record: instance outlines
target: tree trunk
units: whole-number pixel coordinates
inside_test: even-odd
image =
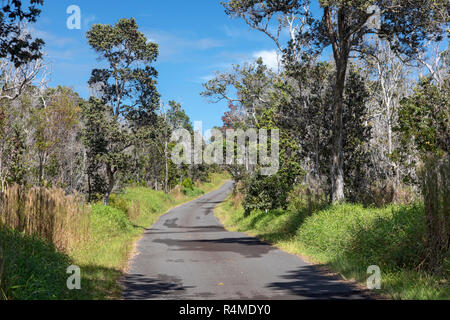
[[[166,139],[165,144],[164,154],[165,156],[165,174],[164,187],[164,191],[167,195],[168,191],[168,143]]]
[[[337,74],[336,75],[336,81],[334,89],[333,122],[332,139],[332,147],[331,180],[331,201],[334,203],[338,203],[345,200],[344,189],[343,153],[343,98],[347,65],[347,58],[344,54],[340,60],[336,61]]]
[[[90,175],[88,173],[87,183],[88,181],[88,203],[90,203],[92,199],[91,196],[92,196],[91,185]]]
[[[106,171],[108,178],[108,186],[104,196],[104,200],[103,203],[104,205],[108,205],[110,196],[115,184],[115,180],[114,173],[109,164],[108,166],[107,164]]]
[[[335,85],[333,91],[334,100],[333,109],[332,141],[331,178],[331,202],[336,203],[344,201],[344,183],[343,160],[343,100],[347,66],[349,57],[350,41],[347,33],[348,29],[345,22],[346,12],[346,6],[342,7],[338,10],[337,17],[337,30],[334,30],[330,7],[326,6],[324,9],[324,16],[327,29],[331,42],[336,68],[336,72]]]

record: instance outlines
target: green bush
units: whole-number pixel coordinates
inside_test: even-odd
[[[189,178],[184,178],[182,182],[182,187],[185,189],[192,189],[194,188],[194,184],[191,178],[187,177]]]
[[[205,193],[200,189],[194,186],[194,184],[191,178],[188,177],[188,178],[183,179],[182,184],[182,191],[186,196],[193,197],[201,195]]]
[[[295,180],[301,175],[301,168],[292,166],[292,170],[287,170],[279,171],[278,173],[271,176],[263,176],[258,173],[252,176],[247,184],[243,205],[246,215],[250,214],[251,211],[256,210],[261,210],[266,211],[278,209],[287,209],[287,198],[294,185]]]
[[[129,206],[128,202],[124,199],[115,194],[111,194],[110,198],[109,199],[109,206],[117,209],[127,214],[128,216],[129,212]]]
[[[423,240],[426,233],[424,210],[423,205],[399,206],[390,206],[383,209],[371,208],[365,208],[361,205],[354,205],[346,204],[331,207],[321,211],[307,218],[297,232],[297,241],[311,250],[326,256],[330,259],[336,261],[351,260],[353,265],[357,265],[364,269],[371,265],[378,265],[383,268],[412,270],[418,266],[425,256],[425,249]]]
[[[92,206],[92,217],[91,221],[92,231],[94,235],[99,234],[113,236],[118,235],[122,232],[128,231],[132,229],[132,225],[129,220],[125,212],[112,207],[98,204]]]
[[[199,196],[204,194],[204,191],[196,187],[191,188],[193,189],[184,189],[183,191],[186,196],[193,197]]]

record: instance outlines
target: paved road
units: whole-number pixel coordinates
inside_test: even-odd
[[[224,229],[213,213],[214,208],[226,198],[232,188],[232,182],[228,182],[219,189],[191,202],[175,208],[158,220],[151,229],[147,230],[137,246],[138,253],[131,262],[129,273],[122,280],[125,287],[123,299],[156,299],[160,300],[201,299],[233,300],[240,299],[255,300],[280,299],[357,299],[365,296],[336,278],[324,275],[298,257],[284,252],[241,233],[229,232]]]

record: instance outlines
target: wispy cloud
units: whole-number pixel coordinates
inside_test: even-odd
[[[148,38],[159,45],[160,53],[159,61],[165,61],[179,59],[187,56],[191,53],[197,51],[203,51],[221,47],[225,45],[224,41],[218,39],[208,38],[197,38],[190,36],[181,36],[176,33],[158,30],[144,32]]]
[[[77,40],[73,38],[63,37],[57,36],[52,33],[42,30],[37,29],[32,27],[29,31],[32,36],[35,37],[43,39],[46,43],[48,45],[54,46],[57,47],[66,47],[70,45],[76,44]]]

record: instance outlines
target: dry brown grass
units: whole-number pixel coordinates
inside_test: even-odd
[[[170,193],[176,200],[180,200],[181,199],[185,196],[183,192],[181,190],[181,186],[179,185],[177,185],[174,189],[170,191]]]
[[[450,185],[449,181],[450,175],[450,157],[447,155],[440,157],[436,155],[430,154],[426,156],[423,166],[419,170],[418,175],[421,180],[421,187],[424,200],[427,225],[427,244],[429,265],[429,269],[434,272],[439,273],[445,271],[445,265],[444,261],[449,258],[450,236]]]
[[[83,204],[82,199],[76,195],[66,195],[63,189],[56,188],[48,189],[40,187],[36,187],[28,189],[17,185],[13,185],[5,188],[0,194],[0,224],[27,234],[37,236],[54,244],[56,248],[62,251],[67,251],[74,245],[88,240],[90,232],[89,207]]]
[[[244,199],[243,185],[242,182],[238,182],[233,191],[231,198],[234,209],[237,209],[242,203]]]
[[[141,205],[139,201],[133,201],[130,205],[129,209],[128,210],[128,214],[130,221],[136,221],[139,216],[141,212]]]

